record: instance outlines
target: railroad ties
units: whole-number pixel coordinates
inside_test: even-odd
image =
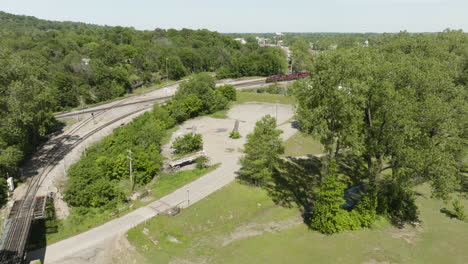
[[[45,209],[47,200],[47,196],[38,196],[33,199],[21,200],[14,201],[14,202],[4,226],[4,230],[0,239],[0,264],[22,263],[24,257],[26,242],[28,238],[32,220],[43,219],[46,217]]]

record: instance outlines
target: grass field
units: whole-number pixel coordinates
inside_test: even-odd
[[[264,102],[268,103],[289,104],[294,104],[295,102],[294,97],[281,94],[277,94],[259,93],[249,92],[237,91],[237,99],[236,103],[240,104],[248,102]]]
[[[320,143],[311,136],[300,132],[298,132],[284,142],[285,150],[284,156],[290,156],[294,157],[310,155],[319,154],[323,153],[324,148]]]
[[[430,198],[428,186],[421,186],[417,189],[421,194],[416,200],[421,212],[422,223],[415,227],[395,228],[382,219],[372,228],[326,236],[310,230],[304,225],[296,209],[287,209],[274,205],[264,191],[234,182],[187,209],[175,217],[157,216],[147,223],[138,226],[128,232],[128,239],[136,248],[135,254],[142,255],[151,263],[368,263],[468,263],[468,223],[449,218],[438,211],[445,205],[441,202]],[[157,238],[158,244],[154,245],[148,237]],[[148,236],[142,232],[143,228],[150,230]],[[468,200],[463,200],[464,206],[468,208]],[[175,237],[180,243],[171,242]]]
[[[46,223],[46,225],[57,225],[55,232],[49,233],[46,237],[46,243],[50,244],[80,233],[90,229],[91,228],[105,223],[111,220],[158,199],[187,184],[195,180],[220,166],[217,164],[205,169],[199,169],[180,171],[172,174],[163,174],[150,186],[151,190],[151,198],[145,202],[139,201],[133,201],[131,204],[121,205],[120,210],[96,208],[97,209],[89,209],[89,213],[84,216],[76,213],[72,211],[69,217],[63,220],[52,220],[54,223]]]

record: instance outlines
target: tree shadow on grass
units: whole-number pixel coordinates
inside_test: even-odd
[[[272,180],[266,187],[274,202],[283,206],[288,207],[298,206],[300,209],[304,219],[304,223],[309,224],[310,215],[312,210],[313,201],[316,199],[317,189],[319,185],[321,174],[321,167],[322,163],[320,159],[316,157],[308,159],[297,159],[291,158],[287,160],[282,160],[279,165],[276,171],[273,175]]]
[[[440,208],[440,212],[444,214],[450,218],[453,219],[453,218],[457,218],[455,214],[453,214],[450,210],[446,208],[442,208],[441,210]]]

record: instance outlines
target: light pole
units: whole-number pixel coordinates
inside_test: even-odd
[[[130,155],[126,157],[128,158],[130,163],[129,166],[130,177],[131,185],[132,187],[131,188],[132,193],[134,188],[134,183],[132,173],[133,175],[132,167],[132,163],[133,159],[132,156],[132,152],[131,150],[127,150],[127,151],[129,154]]]

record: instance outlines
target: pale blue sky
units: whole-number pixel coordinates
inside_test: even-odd
[[[468,30],[468,0],[324,0],[320,1],[310,0],[210,0],[72,0],[0,0],[0,10],[16,14],[25,14],[51,20],[70,20],[105,25],[133,26],[137,29],[172,28],[205,28],[221,32],[396,32],[403,30],[414,32],[429,32],[440,31],[447,28]]]

